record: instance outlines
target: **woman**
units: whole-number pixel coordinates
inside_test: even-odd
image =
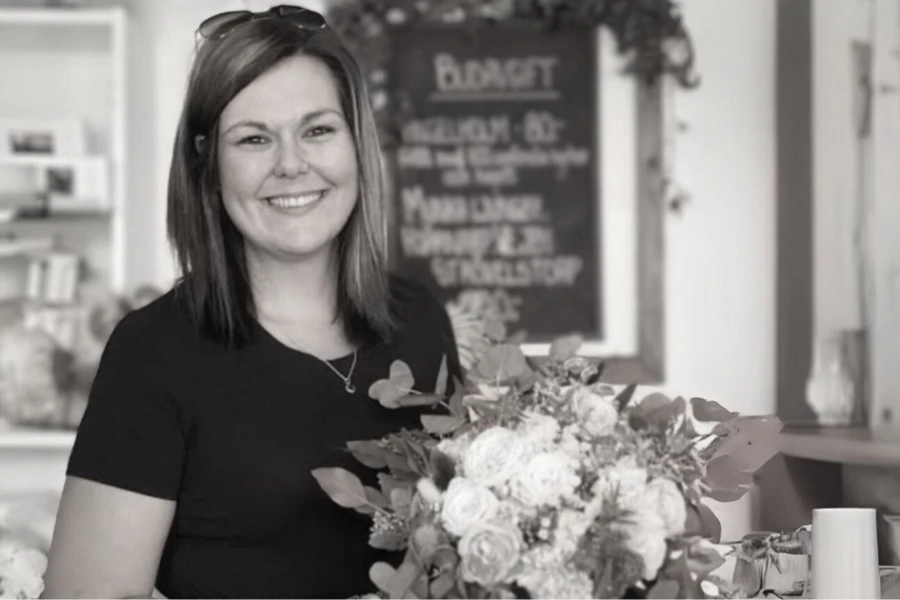
[[[452,330],[445,309],[419,285],[386,276],[386,232],[379,147],[360,69],[319,14],[295,7],[278,7],[265,13],[227,13],[205,21],[177,136],[169,183],[168,230],[185,276],[170,293],[123,318],[108,342],[71,456],[45,579],[45,597],[147,597],[155,586],[168,597],[346,597],[372,590],[367,571],[374,561],[399,558],[367,547],[368,519],[331,503],[309,473],[320,466],[344,466],[374,484],[374,478],[344,451],[346,441],[376,438],[405,426],[416,427],[419,413],[409,409],[387,410],[366,395],[371,383],[387,376],[391,362],[400,358],[412,367],[418,390],[433,389],[443,355],[458,370]]]

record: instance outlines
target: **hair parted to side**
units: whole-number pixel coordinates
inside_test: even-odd
[[[378,338],[388,340],[395,326],[390,306],[387,261],[387,222],[385,210],[382,154],[361,68],[336,35],[327,27],[312,33],[281,19],[261,19],[238,26],[223,41],[202,42],[197,51],[176,136],[168,186],[168,233],[181,273],[177,288],[196,323],[219,342],[240,344],[248,340],[255,311],[245,255],[243,238],[224,209],[219,188],[217,145],[219,118],[226,106],[241,90],[281,61],[299,54],[318,57],[335,77],[343,110],[355,142],[359,176],[359,199],[338,239],[338,309],[349,339],[360,342]]]

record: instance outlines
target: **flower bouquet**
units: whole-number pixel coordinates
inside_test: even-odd
[[[702,499],[730,501],[740,498],[752,485],[752,474],[775,455],[781,423],[776,417],[742,417],[711,401],[651,394],[636,403],[634,384],[618,390],[601,382],[603,367],[577,355],[581,338],[571,337],[555,341],[541,366],[527,359],[516,345],[498,342],[488,347],[449,395],[445,360],[432,393],[416,389],[410,368],[399,360],[392,364],[388,377],[372,385],[368,394],[386,407],[439,405],[443,414],[423,414],[421,429],[399,431],[382,439],[349,442],[348,449],[363,465],[379,470],[380,490],[364,486],[354,474],[338,468],[322,468],[312,472],[323,489],[337,504],[372,517],[370,545],[406,553],[398,568],[382,562],[372,565],[369,576],[385,598],[687,598],[734,597],[741,589],[713,574],[725,562],[717,544],[721,525]]]

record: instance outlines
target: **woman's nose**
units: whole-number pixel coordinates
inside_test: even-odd
[[[281,144],[276,158],[276,162],[274,172],[275,176],[285,178],[294,178],[309,171],[309,163],[304,155],[304,151],[298,143],[292,141]]]

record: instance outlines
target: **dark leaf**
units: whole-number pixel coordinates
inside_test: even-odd
[[[698,535],[715,543],[719,543],[721,536],[721,524],[716,516],[709,507],[701,502],[687,504],[687,517],[685,529],[685,535]]]
[[[422,415],[420,418],[424,428],[430,433],[437,435],[443,435],[452,433],[466,422],[464,418],[454,416],[438,415]]]
[[[407,395],[411,392],[414,385],[414,378],[410,368],[404,361],[396,360],[390,365],[389,378],[379,380],[372,384],[369,389],[369,396],[374,399],[378,400],[381,404],[387,408],[400,408],[396,401],[400,398]]]
[[[350,441],[347,446],[352,455],[362,464],[373,469],[381,469],[387,467],[387,462],[384,457],[390,452],[380,446],[379,441]]]
[[[454,573],[451,571],[442,574],[431,583],[430,590],[431,597],[437,599],[442,599],[454,588],[456,580]]]
[[[676,580],[659,578],[654,585],[649,591],[647,595],[647,599],[668,599],[679,598],[680,585]]]
[[[689,549],[687,561],[688,568],[702,579],[725,563],[725,559],[715,550],[711,548],[696,547]]]
[[[715,456],[729,455],[744,470],[752,473],[758,470],[779,452],[778,436],[783,426],[782,422],[776,417],[740,417],[728,422],[733,431],[717,449]]]
[[[747,487],[753,484],[753,480],[752,475],[741,470],[740,464],[735,459],[728,455],[715,457],[707,466],[707,470],[705,481],[713,490],[734,491],[742,487]]]
[[[734,502],[741,499],[749,490],[749,488],[739,488],[735,490],[713,490],[708,493],[708,496],[712,499],[722,503],[727,503]]]
[[[431,471],[431,477],[438,489],[442,491],[446,490],[450,482],[456,476],[456,466],[451,458],[438,450],[434,449],[431,453],[430,461]]]
[[[690,401],[694,417],[696,420],[704,422],[716,421],[721,422],[737,416],[737,414],[727,410],[716,401],[710,401],[697,397],[693,397]]]
[[[357,476],[341,468],[320,468],[311,472],[321,487],[336,504],[347,508],[355,508],[368,503],[364,488]]]
[[[473,369],[473,375],[482,381],[493,382],[502,385],[525,375],[531,371],[526,362],[524,355],[519,347],[507,344],[503,344],[488,349]]]
[[[621,412],[630,402],[637,388],[637,384],[629,384],[616,396],[615,401],[619,411]]]
[[[562,363],[570,358],[577,356],[577,353],[583,342],[583,337],[576,335],[567,336],[559,338],[553,341],[550,348],[548,357],[550,361]]]
[[[445,396],[447,389],[448,375],[447,356],[443,355],[436,382],[435,395],[439,396],[441,399]]]
[[[454,571],[459,562],[459,557],[456,551],[452,546],[444,545],[437,549],[433,557],[433,565],[440,570],[445,572]]]

